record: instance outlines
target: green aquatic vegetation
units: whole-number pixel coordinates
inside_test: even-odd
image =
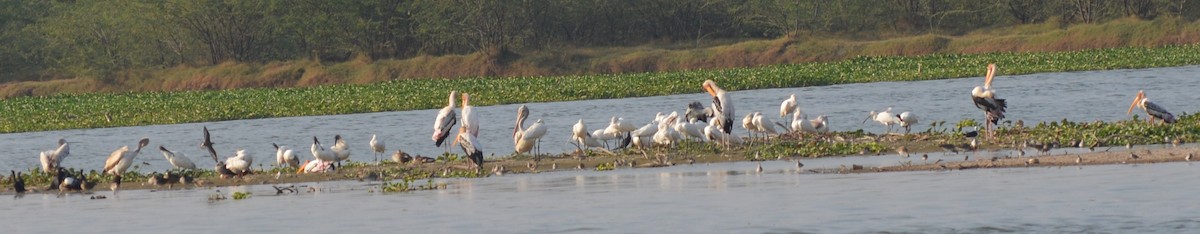
[[[234,200],[238,200],[247,199],[253,194],[249,192],[235,192],[231,195]]]
[[[1002,75],[1026,74],[1030,73],[1176,66],[1200,63],[1200,45],[1181,45],[1150,48],[1121,48],[1058,52],[964,54],[941,54],[911,57],[860,57],[836,62],[810,63],[743,68],[624,74],[512,77],[489,77],[450,79],[417,79],[395,80],[371,84],[348,84],[298,88],[259,88],[224,90],[167,92],[65,94],[41,97],[19,97],[0,101],[0,133],[199,122],[245,119],[428,109],[443,107],[448,91],[453,90],[472,94],[473,103],[480,106],[502,104],[650,96],[702,92],[699,84],[706,79],[715,79],[727,90],[737,90],[811,86],[884,81],[907,81],[982,76],[986,63],[1000,64]]]

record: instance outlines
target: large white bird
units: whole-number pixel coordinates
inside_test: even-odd
[[[796,95],[791,93],[790,98],[786,99],[781,103],[780,108],[780,117],[783,118],[797,110],[797,102]]]
[[[39,159],[41,163],[43,172],[50,172],[55,169],[62,166],[60,165],[70,153],[69,142],[62,138],[59,138],[57,147],[54,149],[40,152]]]
[[[336,162],[338,158],[334,153],[334,152],[324,147],[315,136],[314,136],[310,151],[316,160],[327,162]]]
[[[897,117],[897,121],[900,125],[900,126],[904,128],[906,134],[910,132],[912,126],[919,123],[919,116],[908,111],[905,111],[895,117]]]
[[[478,137],[479,127],[479,123],[476,121],[479,121],[478,116],[473,110],[473,106],[470,105],[469,99],[470,97],[468,93],[462,93],[462,114],[461,127],[466,128],[466,132],[470,134],[474,137]]]
[[[243,176],[251,172],[251,166],[253,162],[253,157],[248,154],[244,149],[239,149],[241,150],[237,150],[235,156],[227,158],[225,162],[226,168],[235,174],[239,176]]]
[[[528,108],[524,104],[518,108],[518,113],[513,135],[516,154],[527,153],[534,149],[537,143],[546,133],[543,121],[541,119],[537,119],[534,124],[533,124],[527,128],[524,127],[524,121],[528,118],[529,112]]]
[[[717,126],[711,125],[705,126],[704,132],[706,136],[710,141],[718,143],[725,146],[729,146],[738,145],[742,144],[742,138],[728,134],[723,132]]]
[[[653,137],[658,131],[659,121],[653,121],[631,132],[632,144],[637,147],[642,148],[647,148],[653,145]],[[663,119],[665,120],[665,116]]]
[[[799,112],[793,113],[793,118],[790,126],[793,132],[804,133],[815,133],[816,130],[813,124],[808,120],[806,115]]]
[[[440,110],[434,121],[432,139],[437,147],[441,147],[444,141],[449,135],[454,125],[458,122],[458,118],[455,112],[456,103],[455,99],[458,94],[458,91],[451,91],[448,98],[448,104]],[[449,149],[447,146],[446,150],[448,153]]]
[[[657,132],[653,136],[654,143],[658,146],[665,146],[670,147],[681,138],[679,134],[670,128],[677,119],[679,117],[673,114],[667,117],[664,121],[659,123]]]
[[[196,169],[196,165],[188,158],[181,152],[173,152],[164,147],[160,145],[159,149],[166,159],[174,168],[179,169],[185,169],[192,170]]]
[[[761,112],[755,112],[752,121],[754,126],[758,132],[763,133],[765,138],[771,135],[777,135],[778,133],[774,122],[769,119],[769,118],[762,115]]]
[[[293,150],[286,146],[280,146],[274,143],[271,144],[276,148],[276,164],[281,167],[285,166],[295,168],[299,167],[299,163],[298,158]]]
[[[330,147],[330,151],[332,151],[337,158],[337,161],[340,167],[340,162],[344,161],[349,159],[351,153],[350,149],[345,141],[345,139],[340,136],[340,134],[335,135],[335,140],[334,145]]]
[[[573,124],[571,140],[577,144],[581,151],[585,148],[592,147],[596,147],[598,148],[603,147],[603,144],[599,142],[596,138],[592,137],[592,134],[587,131],[586,126],[582,121],[581,118],[574,126]]]
[[[1145,96],[1144,91],[1140,90],[1139,91],[1126,114],[1131,114],[1133,109],[1136,107],[1143,109],[1149,117],[1147,120],[1152,123],[1156,119],[1160,120],[1165,123],[1174,123],[1177,121],[1174,115],[1161,106],[1149,101]]]
[[[890,133],[892,129],[895,124],[900,123],[896,116],[891,112],[893,108],[889,107],[887,109],[881,112],[871,111],[867,117],[863,122],[864,123],[869,120],[872,120],[888,127],[888,130],[884,133]]]
[[[827,116],[823,115],[819,115],[817,118],[810,120],[810,124],[815,128],[818,133],[827,133],[829,132],[829,128],[827,122]]]
[[[369,144],[374,154],[376,163],[377,162],[379,161],[380,156],[384,154],[386,150],[386,146],[384,142],[382,140],[378,139],[377,140],[377,136],[373,134],[371,140],[370,139]]]
[[[483,150],[478,140],[474,135],[470,134],[468,128],[461,127],[454,143],[459,145],[466,155],[468,159],[470,159],[477,170],[482,170],[484,161],[483,154]]]
[[[752,140],[754,134],[758,132],[758,127],[754,125],[753,119],[755,115],[754,115],[753,111],[752,113],[748,113],[742,120],[742,127],[747,130],[748,135]]]
[[[974,87],[971,93],[972,99],[976,107],[985,112],[985,129],[990,130],[1001,120],[1006,117],[1005,115],[1007,104],[1005,99],[996,98],[994,92],[991,88],[991,84],[995,74],[996,66],[995,64],[989,64],[987,70],[984,86],[978,86]]]
[[[122,175],[132,164],[134,159],[140,152],[143,147],[149,144],[149,138],[142,138],[139,142],[135,150],[131,151],[128,146],[123,146],[112,152],[105,162],[105,166],[102,173],[113,175],[113,183],[110,188],[115,192],[119,189]]]
[[[675,131],[682,134],[683,136],[688,137],[702,141],[706,138],[703,132],[703,129],[706,125],[693,122],[686,121],[685,118],[681,118],[677,117],[673,127]]]
[[[728,93],[723,89],[716,85],[715,81],[707,80],[703,82],[702,86],[713,98],[713,103],[712,108],[714,116],[713,122],[719,126],[721,131],[730,134],[733,129],[733,122],[731,122],[735,117],[735,109]]]

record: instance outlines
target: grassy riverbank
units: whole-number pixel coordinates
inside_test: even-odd
[[[481,105],[650,96],[701,92],[699,85],[704,79],[715,79],[724,89],[735,90],[826,85],[867,82],[923,80],[983,76],[985,64],[998,63],[1000,76],[1029,73],[1159,67],[1200,64],[1200,44],[1149,48],[1124,48],[1064,52],[996,53],[970,55],[933,55],[910,57],[861,57],[844,61],[729,69],[609,75],[548,76],[526,77],[395,80],[370,84],[348,84],[298,88],[263,88],[205,91],[69,94],[40,97],[19,97],[0,101],[0,133],[181,123],[296,116],[341,114],[438,108],[445,105],[445,96],[451,90],[472,93],[472,104]]]

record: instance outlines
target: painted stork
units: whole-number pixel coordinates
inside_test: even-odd
[[[723,132],[731,134],[733,127],[733,121],[735,114],[735,108],[727,92],[723,89],[717,86],[715,82],[711,80],[707,80],[703,82],[702,87],[713,97],[712,106],[715,119],[714,120]]]
[[[459,93],[456,91],[451,91],[448,98],[448,104],[440,110],[434,122],[432,139],[437,147],[441,147],[444,141],[450,134],[452,127],[459,121],[454,109],[456,104],[455,98]],[[450,148],[446,147],[446,151],[448,152]]]
[[[471,106],[469,100],[471,96],[467,93],[462,93],[462,108],[461,127],[466,128],[466,132],[474,137],[478,137],[479,129],[479,119],[478,114],[473,111],[473,106]]]
[[[526,128],[524,126],[524,121],[528,118],[529,112],[528,108],[524,104],[518,108],[516,123],[513,134],[514,146],[516,153],[527,153],[534,149],[538,142],[546,133],[543,121],[540,119],[536,120],[535,123]]]
[[[451,145],[455,144],[459,145],[466,155],[473,163],[477,170],[482,170],[484,161],[482,146],[480,145],[478,140],[474,135],[470,134],[469,129],[465,127],[461,127],[455,141]]]
[[[996,66],[995,64],[989,64],[985,78],[984,86],[975,86],[971,93],[972,99],[976,107],[985,112],[985,129],[990,130],[1001,120],[1005,117],[1005,115],[1007,104],[1005,99],[996,98],[994,91],[990,88],[995,74]]]
[[[1175,123],[1176,119],[1174,115],[1161,106],[1149,101],[1145,96],[1144,91],[1140,90],[1126,113],[1130,115],[1135,107],[1143,109],[1149,117],[1147,121],[1153,123],[1155,119],[1160,120],[1165,123]]]

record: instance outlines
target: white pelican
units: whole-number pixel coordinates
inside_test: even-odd
[[[547,133],[543,122],[541,119],[537,119],[534,124],[524,129],[523,123],[528,117],[529,110],[524,104],[518,108],[518,114],[513,134],[515,150],[518,154],[522,153],[526,153],[534,149],[537,142]]]
[[[791,93],[790,98],[786,99],[781,103],[780,108],[780,116],[781,118],[785,117],[795,111],[796,111],[797,107],[797,102],[796,95]]]
[[[919,123],[919,117],[911,112],[906,111],[896,116],[900,126],[904,128],[906,134],[910,132],[911,126]]]
[[[444,141],[450,134],[452,127],[457,123],[458,119],[455,112],[455,98],[458,94],[457,91],[451,91],[448,100],[448,104],[440,110],[434,122],[432,139],[437,147],[441,147]],[[448,146],[446,150],[448,153]]]
[[[286,146],[280,146],[274,143],[271,144],[276,148],[276,162],[278,166],[282,167],[286,166],[290,167],[295,168],[299,167],[299,163],[298,158],[295,154],[294,151]]]
[[[375,161],[378,162],[379,160],[380,155],[384,154],[386,150],[386,148],[385,143],[381,140],[377,139],[377,135],[373,134],[371,139],[369,142],[369,144],[374,153],[375,157]]]
[[[174,168],[179,169],[187,169],[192,170],[196,169],[196,165],[188,158],[181,152],[177,153],[169,151],[168,149],[160,145],[159,149],[164,156],[167,160]]]
[[[815,133],[816,130],[813,124],[808,120],[806,115],[799,112],[794,112],[790,128],[791,126],[792,131],[802,133]]]
[[[330,147],[330,151],[332,151],[337,158],[336,162],[338,162],[339,166],[341,161],[349,160],[348,159],[350,156],[350,150],[344,139],[339,134],[335,135],[335,140],[334,145]]]
[[[58,141],[58,146],[54,149],[40,152],[39,159],[40,159],[43,171],[48,173],[57,168],[61,166],[61,162],[70,154],[70,150],[68,142],[65,139],[61,138]]]
[[[138,155],[143,147],[149,144],[149,138],[142,138],[139,142],[137,148],[131,152],[128,146],[123,146],[112,152],[105,162],[105,166],[102,173],[113,175],[113,183],[110,188],[115,192],[119,189],[121,181],[121,177],[133,162],[134,158]]]
[[[467,128],[467,133],[471,134],[474,137],[478,137],[479,128],[478,117],[477,113],[473,113],[473,106],[470,105],[469,100],[470,95],[466,93],[462,93],[462,114],[461,127]]]
[[[755,112],[752,121],[754,126],[757,130],[765,135],[764,138],[770,135],[776,135],[779,133],[775,127],[775,123],[768,118],[763,116],[760,112]]]
[[[731,122],[734,118],[735,114],[735,108],[727,92],[716,85],[715,81],[707,80],[703,82],[702,86],[713,98],[713,103],[712,108],[714,115],[720,117],[713,120],[718,123],[721,130],[726,133],[732,133],[733,123]]]
[[[1173,114],[1168,111],[1164,108],[1148,100],[1145,96],[1144,91],[1140,90],[1139,91],[1126,114],[1131,114],[1133,109],[1136,107],[1143,109],[1149,117],[1147,120],[1152,123],[1156,119],[1161,120],[1165,123],[1175,123],[1176,119]]]
[[[994,92],[990,87],[995,74],[996,66],[995,64],[989,64],[987,70],[984,86],[977,86],[971,91],[972,99],[976,107],[985,112],[985,128],[990,130],[995,125],[1004,118],[1007,105],[1005,99],[995,98]]]
[[[235,174],[239,176],[243,176],[250,173],[251,169],[250,168],[253,162],[253,158],[243,149],[239,149],[241,150],[237,150],[235,156],[227,158],[225,162],[226,168]]]
[[[482,170],[484,161],[482,147],[475,136],[469,133],[468,129],[461,126],[455,141],[451,144],[458,144],[466,155],[466,157],[472,161],[477,170]]]
[[[891,112],[892,108],[888,107],[887,109],[881,112],[871,111],[868,116],[863,122],[864,123],[869,120],[872,120],[888,127],[888,130],[884,133],[890,133],[892,129],[893,125],[897,124],[899,121],[893,113]]]

